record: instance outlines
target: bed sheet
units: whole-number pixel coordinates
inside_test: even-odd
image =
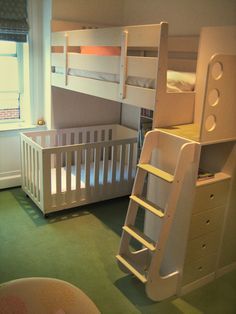
[[[196,74],[191,72],[180,72],[171,70],[167,70],[167,92],[174,92],[193,91],[195,87]],[[68,75],[93,79],[111,82],[119,83],[119,75],[100,72],[95,72],[69,68],[68,71]],[[136,86],[144,88],[155,89],[155,80],[150,78],[146,78],[136,77],[131,76],[127,78],[126,83],[127,85]],[[60,74],[64,74],[63,68],[59,67],[53,67],[52,72]]]

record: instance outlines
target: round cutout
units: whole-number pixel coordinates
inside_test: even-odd
[[[217,62],[213,64],[212,69],[212,76],[214,80],[216,80],[220,79],[223,73],[223,67],[222,63],[218,62]]]
[[[208,97],[208,102],[210,106],[216,106],[219,102],[219,93],[218,89],[213,89],[209,92]]]
[[[205,129],[209,132],[213,131],[215,129],[216,125],[216,117],[213,115],[209,115],[211,116],[208,116],[205,122]]]

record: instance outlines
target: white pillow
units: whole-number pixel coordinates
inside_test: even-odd
[[[196,76],[196,74],[191,72],[181,72],[170,70],[168,70],[167,73],[167,89],[169,92],[173,92],[180,91],[178,92],[185,91],[193,91],[195,86]]]

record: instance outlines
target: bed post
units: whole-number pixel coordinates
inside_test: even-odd
[[[158,122],[157,121],[158,108],[160,101],[160,99],[162,99],[166,93],[167,77],[168,55],[168,23],[164,22],[163,21],[160,25],[160,32],[158,50],[157,74],[156,81],[156,94],[155,98],[153,122],[153,128],[157,127]]]
[[[65,85],[68,85],[68,33],[65,33],[64,42],[64,51],[63,49],[64,53],[64,79]]]
[[[121,47],[120,66],[120,76],[119,93],[119,97],[120,99],[124,99],[126,96],[126,85],[127,67],[127,51],[128,35],[128,31],[124,31],[122,32],[121,41]]]

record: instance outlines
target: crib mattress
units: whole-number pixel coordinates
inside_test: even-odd
[[[52,195],[57,193],[56,188],[56,168],[52,168],[51,171],[51,191]],[[61,170],[61,192],[65,192],[67,191],[66,186],[66,171],[67,173],[66,167],[62,167]],[[76,188],[76,166],[71,166],[71,190],[75,190]],[[80,188],[83,189],[85,188],[85,178],[86,176],[85,167],[83,163],[81,166],[80,184]],[[94,163],[90,163],[90,186],[95,186],[95,180]],[[102,161],[99,164],[99,176],[98,180],[100,185],[102,185],[104,180],[103,169],[104,165]],[[111,161],[108,161],[107,181],[108,183],[112,183],[112,165]],[[116,182],[120,182],[121,176],[120,165],[121,167],[120,162],[117,162],[116,165],[116,179],[115,177]],[[123,174],[124,180],[128,180],[128,169],[127,165],[125,165]],[[133,169],[132,174],[133,179],[135,175],[135,171]]]

